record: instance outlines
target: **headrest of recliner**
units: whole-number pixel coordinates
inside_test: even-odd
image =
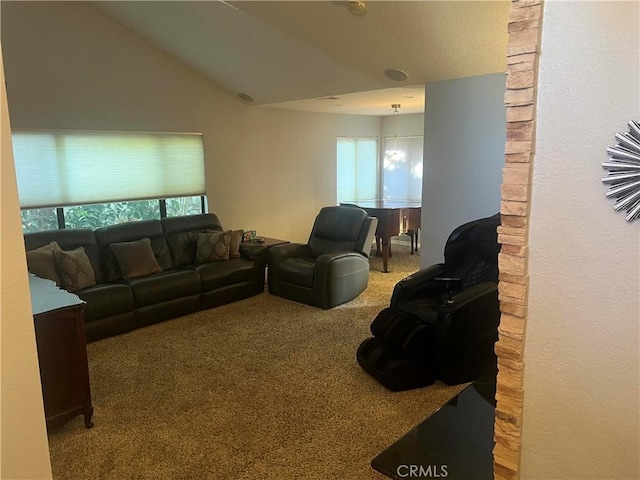
[[[345,241],[353,241],[357,240],[359,234],[364,220],[367,216],[367,212],[359,208],[335,206],[322,208],[316,219],[311,236],[328,240]]]

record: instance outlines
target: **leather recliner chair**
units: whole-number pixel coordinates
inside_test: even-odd
[[[289,244],[272,247],[268,252],[268,287],[270,293],[281,297],[322,308],[328,309],[356,298],[368,286],[369,270],[369,256],[378,220],[374,217],[368,217],[366,211],[358,208],[335,206],[323,207],[316,218],[307,244]]]
[[[363,369],[390,390],[397,391],[427,386],[439,379],[450,385],[472,381],[496,368],[494,348],[500,316],[498,296],[498,255],[497,228],[500,223],[500,214],[470,222],[455,229],[448,238],[444,251],[445,262],[425,268],[402,280],[395,286],[390,305],[379,313],[371,324],[372,337],[365,340],[357,350],[357,359]]]

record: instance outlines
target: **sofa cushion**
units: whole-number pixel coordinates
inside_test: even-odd
[[[197,242],[197,234],[206,231],[224,231],[218,218],[215,214],[209,213],[208,214],[173,217],[162,218],[161,222],[163,231],[173,258],[174,267],[195,264]]]
[[[145,238],[135,241],[114,243],[109,246],[114,253],[116,258],[121,272],[124,279],[126,279],[148,275],[163,271],[158,263],[154,255],[149,238]]]
[[[198,273],[201,280],[201,285],[202,292],[207,292],[237,283],[251,281],[255,281],[256,277],[256,269],[253,261],[242,258],[228,260],[224,262],[215,262],[198,265],[189,266]]]
[[[132,288],[136,308],[157,304],[176,299],[200,294],[200,277],[196,272],[187,270],[171,270],[146,276],[123,280],[123,282]]]
[[[129,285],[114,283],[116,284],[105,284],[97,285],[84,289],[76,294],[87,303],[84,308],[84,317],[85,321],[91,321],[134,311],[134,303],[132,290]]]
[[[144,220],[124,223],[101,228],[95,230],[95,237],[101,253],[105,272],[106,281],[111,282],[121,279],[122,275],[117,260],[113,251],[110,247],[111,244],[116,243],[135,241],[145,238],[149,238],[156,259],[162,270],[173,268],[173,260],[166,241],[163,235],[162,226],[159,220]]]
[[[28,233],[24,233],[25,249],[28,251],[44,246],[55,240],[62,250],[72,250],[80,246],[83,247],[90,261],[95,274],[96,283],[104,283],[106,280],[103,272],[101,256],[93,230],[89,229],[58,229]]]
[[[196,263],[199,264],[230,259],[229,258],[230,247],[231,241],[231,230],[221,232],[198,233],[197,238]]]
[[[60,277],[62,287],[72,292],[75,292],[84,288],[96,285],[95,274],[88,257],[85,252],[84,247],[81,246],[71,251],[53,250],[53,254]]]
[[[56,241],[51,241],[50,243],[41,247],[26,252],[28,270],[32,273],[41,278],[48,279],[54,281],[56,285],[61,286],[61,280],[59,275],[57,269],[53,255],[53,250],[62,250]]]
[[[315,266],[315,260],[312,258],[307,258],[297,257],[295,258],[288,258],[279,264],[278,273],[278,278],[282,281],[310,288],[313,288],[313,282]]]
[[[195,231],[190,232],[181,232],[168,235],[167,240],[176,267],[195,263],[197,244],[197,236],[199,232]]]

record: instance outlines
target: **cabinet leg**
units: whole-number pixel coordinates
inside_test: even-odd
[[[88,429],[93,427],[94,425],[92,418],[94,410],[92,406],[84,413],[84,417],[85,427]]]

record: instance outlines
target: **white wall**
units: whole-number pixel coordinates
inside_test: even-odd
[[[628,120],[640,120],[640,26],[640,4],[636,2],[572,2],[546,1],[544,11],[537,117],[537,135],[530,231],[530,290],[525,352],[525,400],[523,434],[522,479],[639,479],[639,416],[640,222],[628,225],[622,213],[614,212],[600,180],[607,147],[615,143],[614,133],[626,130]]]
[[[422,267],[442,262],[445,243],[450,233],[458,226],[475,219],[493,215],[500,210],[500,188],[504,163],[504,150],[506,134],[506,112],[504,102],[506,75],[501,73],[426,84],[426,102],[424,126],[424,148],[421,259]]]
[[[195,131],[204,132],[207,192],[210,211],[217,214],[226,228],[255,228],[260,235],[306,241],[315,215],[322,206],[335,203],[335,151],[337,135],[378,136],[381,130],[381,118],[375,117],[305,113],[246,106],[194,71],[119,25],[93,7],[83,2],[2,2],[2,30],[11,118],[14,127],[162,131]]]
[[[397,120],[397,126],[398,136],[422,136],[424,133],[424,113],[412,114],[405,114],[399,113]],[[393,114],[389,116],[382,117],[382,132],[381,139],[386,136],[393,136],[395,132],[396,120]]]
[[[29,291],[24,246],[22,235],[11,139],[11,132],[4,83],[4,71],[0,54],[0,258],[0,386],[1,397],[0,418],[0,479],[48,479],[52,478],[45,424],[44,413]]]

